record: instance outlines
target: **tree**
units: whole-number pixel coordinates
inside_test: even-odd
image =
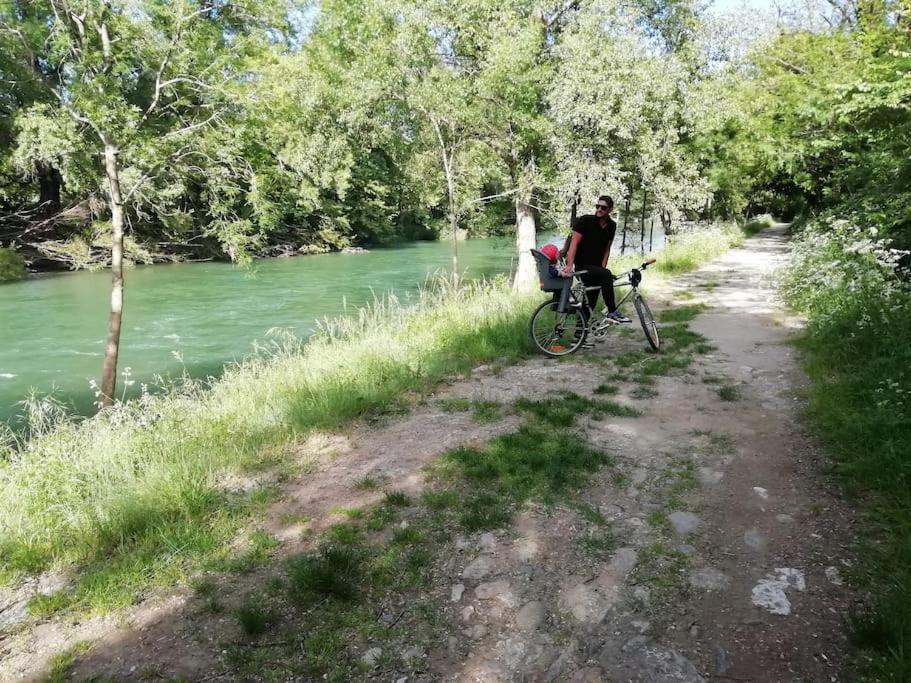
[[[77,6],[66,0],[51,0],[31,3],[7,2],[0,9],[3,33],[19,40],[17,56],[20,68],[28,70],[33,83],[54,99],[78,127],[85,143],[102,158],[103,187],[110,218],[112,289],[107,338],[100,387],[103,405],[110,405],[115,395],[123,306],[123,249],[128,210],[148,181],[174,175],[175,166],[202,152],[197,149],[201,131],[222,121],[227,91],[241,75],[247,38],[264,25],[265,10],[241,3],[201,4],[185,0],[169,3],[89,0]],[[31,110],[33,121],[42,117],[41,111]],[[33,20],[23,28],[21,20],[27,16]]]

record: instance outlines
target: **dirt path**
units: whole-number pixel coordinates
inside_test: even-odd
[[[841,621],[851,596],[840,580],[853,521],[824,476],[817,452],[798,424],[798,389],[804,380],[787,341],[791,322],[771,300],[772,272],[787,251],[784,230],[772,229],[661,292],[668,302],[708,307],[690,326],[718,348],[699,357],[686,371],[660,378],[650,399],[634,398],[635,385],[621,381],[617,401],[643,410],[640,418],[586,418],[581,426],[589,443],[616,459],[580,495],[598,524],[576,506],[528,507],[504,530],[459,537],[436,568],[435,596],[446,636],[401,657],[413,666],[363,674],[380,680],[763,681],[841,681],[845,645]],[[422,467],[457,445],[483,442],[518,428],[517,414],[485,425],[432,399],[386,425],[362,426],[348,434],[320,436],[301,446],[301,458],[312,462],[315,472],[284,486],[284,496],[269,512],[261,528],[284,541],[275,560],[311,547],[315,532],[342,518],[340,509],[375,504],[383,495],[359,485],[368,480],[394,483],[397,489],[416,493],[425,485]],[[229,614],[202,616],[187,592],[153,598],[127,614],[79,623],[55,619],[0,643],[1,680],[35,680],[50,656],[88,638],[94,645],[75,665],[76,677],[106,674],[120,681],[180,677],[190,680],[236,680],[225,659],[224,643],[238,638],[238,626]],[[494,401],[501,405],[548,390],[570,389],[585,397],[613,376],[600,359],[642,347],[639,330],[611,337],[586,356],[560,363],[538,358],[508,368],[479,368],[471,378],[442,388],[437,398]],[[269,566],[247,575],[223,577],[225,593],[241,595],[269,579]],[[603,553],[585,552],[597,540]]]

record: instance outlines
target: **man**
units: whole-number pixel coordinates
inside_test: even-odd
[[[613,275],[607,267],[612,243],[616,232],[617,225],[610,215],[615,203],[611,197],[603,195],[598,198],[595,208],[595,215],[586,215],[579,218],[573,228],[564,271],[564,275],[576,270],[584,270],[588,272],[580,277],[586,286],[600,286],[608,313],[607,318],[617,323],[628,323],[632,321],[616,310],[616,302],[613,285]],[[594,312],[598,297],[598,290],[588,292],[589,306]],[[591,343],[585,339],[583,346],[591,349]]]

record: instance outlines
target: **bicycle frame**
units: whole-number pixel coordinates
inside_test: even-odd
[[[571,287],[571,294],[576,295],[581,294],[581,307],[589,314],[584,316],[586,321],[586,333],[594,331],[602,331],[606,328],[602,324],[606,316],[597,321],[599,330],[595,330],[594,312],[589,304],[588,292],[601,290],[601,286],[585,286],[581,279],[580,275],[585,274],[586,271],[573,272],[572,277],[579,282]],[[628,292],[617,302],[617,309],[638,293],[638,286],[642,278],[641,271],[655,261],[651,259],[638,268],[633,268],[614,277],[614,288],[630,287]],[[625,278],[625,282],[617,282]]]

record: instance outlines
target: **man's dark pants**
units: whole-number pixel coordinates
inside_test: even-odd
[[[614,278],[610,270],[599,266],[584,265],[576,268],[588,272],[580,277],[586,287],[600,286],[604,298],[609,313],[616,311],[616,300],[613,286]],[[592,290],[587,292],[589,305],[591,311],[595,311],[598,298],[599,290]]]

